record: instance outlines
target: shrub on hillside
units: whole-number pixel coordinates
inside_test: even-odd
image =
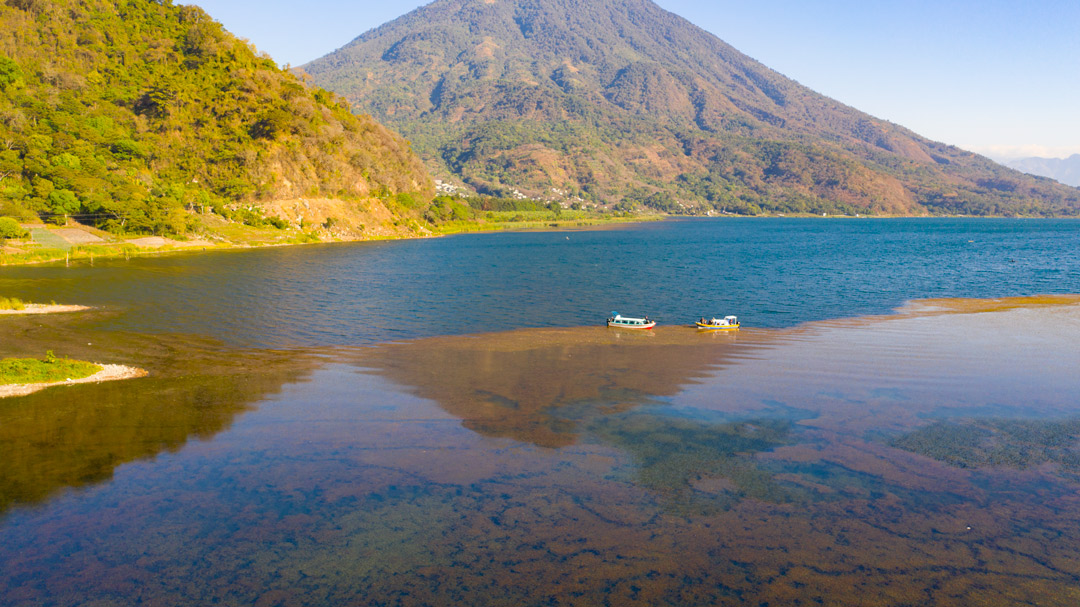
[[[26,230],[23,229],[15,219],[8,217],[0,217],[0,240],[25,238],[28,234]]]

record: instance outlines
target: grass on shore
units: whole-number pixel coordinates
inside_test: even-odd
[[[11,298],[0,296],[0,311],[11,311],[9,310],[20,311],[24,310],[29,306],[35,306],[44,305],[55,306],[57,305],[55,301],[50,301],[49,304],[40,304],[33,302],[24,301],[18,298],[12,297]]]
[[[19,384],[48,383],[89,377],[103,370],[102,366],[93,363],[57,358],[52,351],[48,351],[44,360],[32,359],[16,359],[12,358],[0,360],[0,385]]]
[[[110,258],[134,256],[150,250],[132,245],[85,245],[72,247],[68,250],[44,247],[12,253],[0,253],[0,265],[16,265],[40,263],[68,260],[72,261],[99,258]]]
[[[119,245],[83,245],[72,247],[69,251],[53,248],[35,248],[28,251],[12,253],[0,253],[0,266],[9,265],[20,265],[61,261],[82,261],[98,259],[125,258],[166,253],[176,251],[186,251],[192,249],[185,247],[164,246],[160,247],[144,247],[128,244]]]
[[[537,230],[558,229],[660,220],[664,217],[660,215],[619,215],[589,211],[565,211],[558,214],[546,210],[542,211],[524,211],[486,212],[481,218],[474,220],[448,221],[432,229],[437,233],[445,235],[461,233],[510,230]]]
[[[87,245],[76,245],[67,250],[45,246],[35,246],[23,249],[0,250],[0,266],[37,264],[61,261],[92,261],[96,259],[125,258],[176,252],[196,251],[200,248],[222,249],[276,245],[306,244],[322,241],[316,233],[291,230],[284,231],[272,228],[259,228],[231,223],[223,223],[214,231],[221,239],[207,247],[192,247],[169,245],[158,247],[147,247],[126,243]],[[549,210],[532,211],[508,211],[486,212],[474,219],[450,221],[435,226],[423,225],[415,219],[402,219],[418,236],[427,230],[436,235],[447,235],[460,233],[511,230],[544,230],[661,220],[664,215],[598,212],[589,210],[566,210],[556,213]]]

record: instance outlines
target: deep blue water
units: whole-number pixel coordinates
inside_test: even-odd
[[[886,313],[908,300],[935,297],[991,297],[1080,292],[1080,220],[900,219],[825,220],[813,219],[725,219],[668,221],[607,230],[466,235],[431,240],[324,245],[101,261],[97,265],[0,268],[0,293],[29,300],[117,307],[125,312],[106,322],[110,328],[148,332],[179,332],[215,336],[237,345],[278,346],[363,345],[405,338],[497,331],[523,327],[579,326],[601,323],[611,311],[651,316],[666,324],[686,324],[701,316],[737,314],[746,326],[783,327],[816,320]]]

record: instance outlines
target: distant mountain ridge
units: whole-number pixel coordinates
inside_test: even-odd
[[[1080,187],[1080,154],[1075,154],[1065,159],[1055,158],[1032,157],[1007,161],[1003,163],[1012,168],[1026,173],[1050,178],[1070,186]]]
[[[364,34],[339,50],[302,67],[317,84],[341,94],[409,138],[436,176],[459,178],[482,191],[503,194],[516,187],[536,196],[560,190],[602,202],[632,202],[676,212],[690,210],[841,212],[997,214],[1076,214],[1080,208],[1080,191],[1024,175],[957,148],[927,140],[902,127],[872,117],[812,91],[752,60],[706,31],[646,0],[439,0]]]

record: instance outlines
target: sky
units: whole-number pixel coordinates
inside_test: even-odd
[[[1080,152],[1080,2],[1073,0],[739,0],[654,0],[662,7],[680,15],[771,68],[823,94],[875,116],[905,126],[921,135],[1002,160],[1028,156],[1061,157]],[[331,52],[365,32],[429,2],[425,0],[372,1],[368,0],[176,0],[178,4],[197,3],[234,34],[247,39],[282,65],[298,66]]]

